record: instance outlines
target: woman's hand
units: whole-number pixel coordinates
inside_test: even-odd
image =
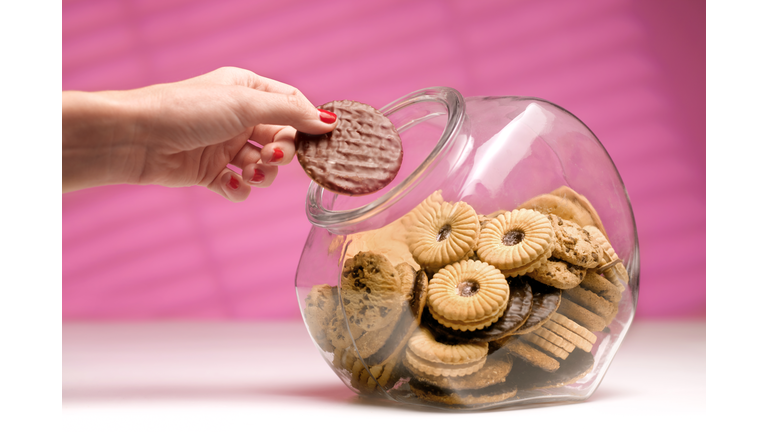
[[[202,185],[232,201],[242,201],[249,195],[251,187],[268,187],[276,177],[279,166],[290,162],[295,153],[293,140],[296,130],[312,134],[329,133],[336,125],[336,115],[316,109],[301,92],[291,86],[259,76],[249,71],[236,68],[222,68],[210,73],[181,82],[156,85],[134,90],[90,93],[78,92],[62,92],[63,192],[101,185],[121,183],[162,185],[171,187]],[[241,168],[242,175],[230,169],[228,165]],[[248,142],[260,143],[262,149]]]

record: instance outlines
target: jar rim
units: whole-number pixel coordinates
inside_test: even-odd
[[[338,195],[324,189],[313,181],[309,185],[306,201],[306,216],[313,225],[332,231],[340,230],[357,224],[370,219],[393,206],[422,180],[440,154],[450,149],[455,142],[465,118],[465,102],[461,93],[451,87],[438,87],[425,88],[408,94],[388,104],[380,110],[385,116],[389,116],[398,111],[414,104],[426,102],[439,102],[446,108],[447,120],[442,134],[432,150],[422,163],[401,182],[385,194],[371,202],[356,208],[337,211],[327,209],[323,204],[323,193],[333,194],[330,199],[333,203]],[[414,118],[397,129],[399,134],[427,118]]]

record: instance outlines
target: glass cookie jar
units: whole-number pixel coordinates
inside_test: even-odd
[[[605,149],[585,124],[564,109],[538,98],[506,97],[464,97],[454,89],[436,86],[409,94],[380,109],[396,126],[403,142],[403,162],[399,174],[388,187],[372,195],[351,197],[330,193],[312,182],[306,200],[307,215],[313,225],[298,265],[295,287],[305,323],[322,357],[348,387],[362,396],[451,410],[506,408],[525,404],[576,401],[588,398],[600,384],[632,321],[638,298],[639,252],[633,212],[621,178]]]

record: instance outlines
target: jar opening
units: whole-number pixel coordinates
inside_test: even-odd
[[[380,110],[396,127],[403,143],[403,162],[399,172],[390,185],[377,193],[361,196],[346,196],[333,193],[312,182],[308,191],[306,203],[306,215],[312,224],[338,234],[346,234],[381,227],[406,213],[410,208],[398,205],[404,196],[416,188],[429,173],[440,155],[453,147],[465,119],[464,100],[458,91],[445,87],[433,87],[411,93],[391,103]]]

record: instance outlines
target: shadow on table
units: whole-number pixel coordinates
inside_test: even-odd
[[[347,403],[358,398],[356,394],[350,390],[342,382],[337,385],[328,385],[315,387],[295,388],[258,388],[251,386],[202,386],[194,387],[176,386],[96,387],[63,388],[62,393],[62,404],[84,402],[105,402],[163,400],[171,401],[176,400],[230,400],[234,399],[244,401],[278,397],[312,399],[323,402],[343,402]]]

